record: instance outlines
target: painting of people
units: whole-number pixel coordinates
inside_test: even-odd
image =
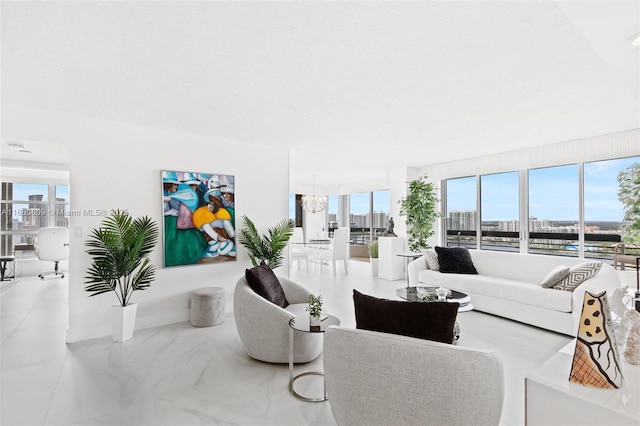
[[[163,242],[165,267],[232,261],[236,260],[235,221],[235,187],[234,176],[221,174],[172,171],[162,171],[164,227]]]

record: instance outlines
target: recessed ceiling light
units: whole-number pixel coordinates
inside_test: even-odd
[[[640,47],[640,35],[636,35],[632,42],[631,43],[633,46]]]
[[[31,151],[26,148],[24,144],[20,143],[8,142],[7,144],[8,148],[9,148],[16,151],[24,153],[31,153]]]

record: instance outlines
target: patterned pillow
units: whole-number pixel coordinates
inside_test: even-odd
[[[551,270],[543,280],[541,284],[542,288],[551,288],[558,284],[561,280],[568,276],[570,272],[570,268],[564,265],[560,265]]]
[[[424,255],[429,269],[431,270],[438,271],[440,270],[437,253],[432,249],[428,249],[430,250],[425,251]]]
[[[573,291],[581,284],[598,273],[601,268],[602,264],[601,262],[583,262],[571,268],[568,275],[552,288],[560,290]]]

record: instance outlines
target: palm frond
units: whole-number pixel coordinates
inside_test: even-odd
[[[271,268],[274,269],[281,265],[284,259],[283,251],[286,247],[295,227],[294,222],[290,219],[284,218],[274,226],[268,229],[266,234],[261,236],[258,232],[253,222],[246,216],[243,216],[244,226],[239,233],[238,241],[248,249],[251,261],[255,267],[262,261]]]

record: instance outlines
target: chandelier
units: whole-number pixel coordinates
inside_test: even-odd
[[[326,209],[328,200],[326,196],[315,196],[315,174],[313,177],[313,194],[310,198],[308,195],[303,195],[301,198],[301,205],[306,211],[314,214],[318,212],[322,211]]]

